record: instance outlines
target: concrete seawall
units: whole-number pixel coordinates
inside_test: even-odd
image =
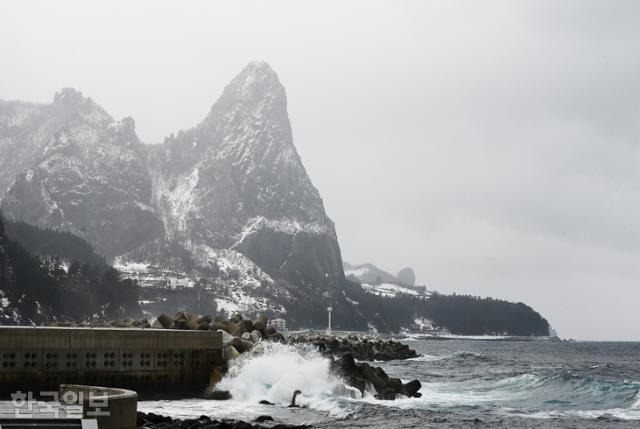
[[[201,393],[209,383],[214,369],[222,364],[222,337],[220,333],[211,331],[99,328],[21,327],[0,327],[0,395],[7,400],[14,391],[30,391],[37,395],[43,392],[56,392],[60,384],[76,384],[118,387],[136,391],[141,397],[160,396],[185,396]]]

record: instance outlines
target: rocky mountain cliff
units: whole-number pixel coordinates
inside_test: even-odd
[[[6,246],[6,240],[5,235],[4,226],[0,218],[0,284],[2,288],[7,287],[11,284],[13,277],[13,270],[9,260],[7,251]]]
[[[333,223],[326,215],[321,197],[309,178],[294,146],[285,91],[274,71],[265,63],[251,63],[229,84],[201,123],[193,128],[170,136],[161,145],[145,145],[138,140],[132,118],[116,121],[91,99],[72,89],[64,89],[56,94],[51,104],[39,104],[10,101],[0,101],[0,208],[7,219],[73,232],[93,244],[97,251],[125,267],[148,267],[152,265],[180,273],[192,283],[209,278],[211,287],[223,274],[227,286],[233,283],[235,290],[226,297],[231,309],[252,310],[250,303],[275,301],[291,302],[292,292],[308,296],[343,299],[340,290],[344,280],[340,251]],[[134,272],[131,277],[140,278],[140,272]]]
[[[146,150],[135,134],[134,123],[130,117],[117,122],[94,102],[77,91],[67,88],[57,93],[50,105],[40,105],[17,102],[3,102],[0,130],[0,165],[5,190],[0,207],[8,219],[21,220],[34,225],[70,231],[90,241],[100,253],[108,257],[129,251],[163,234],[163,225],[155,210],[150,206],[152,194],[151,178],[147,165]]]
[[[340,262],[340,252],[333,223],[325,213],[321,197],[309,178],[294,145],[287,110],[286,93],[274,71],[265,63],[251,63],[229,84],[203,121],[198,126],[170,137],[160,146],[152,149],[154,202],[164,222],[167,239],[180,242],[189,249],[197,249],[198,245],[235,250],[245,255],[272,276],[285,278],[290,282],[332,289],[345,279]]]

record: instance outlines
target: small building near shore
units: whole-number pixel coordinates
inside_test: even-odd
[[[269,322],[269,326],[271,326],[277,330],[277,331],[281,332],[286,330],[286,320],[285,320],[281,318],[277,318],[273,319]]]

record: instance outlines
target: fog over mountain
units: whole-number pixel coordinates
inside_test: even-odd
[[[123,167],[105,172],[116,181],[121,171],[137,171],[141,142],[158,144],[153,158],[172,150],[180,153],[180,175],[169,162],[110,197],[122,202],[112,210],[112,222],[124,218],[140,223],[150,243],[165,233],[160,215],[147,218],[157,182],[147,178],[157,173],[175,187],[185,171],[194,172],[198,138],[217,117],[211,106],[232,78],[252,60],[264,60],[273,66],[285,87],[297,150],[333,221],[345,261],[370,262],[393,273],[408,265],[416,271],[416,283],[444,292],[468,293],[525,302],[543,314],[562,336],[586,339],[639,339],[636,319],[640,272],[640,96],[637,16],[640,4],[628,1],[418,2],[375,2],[251,3],[251,7],[203,2],[179,7],[153,2],[111,3],[5,1],[0,6],[0,99],[51,103],[52,93],[69,86],[100,102],[80,130],[106,136]],[[30,164],[46,149],[27,144],[34,136],[19,135],[11,151],[32,151],[15,158]],[[68,134],[48,142],[50,161],[73,145],[69,137],[79,130],[71,124]],[[28,183],[27,174],[7,196],[28,194],[30,184],[39,182],[37,170]],[[129,249],[125,231],[101,250]],[[302,212],[295,215],[330,226],[323,212]],[[53,115],[47,115],[50,121],[66,120],[64,98]],[[7,161],[0,168],[18,174],[25,166]],[[56,124],[36,121],[32,130],[43,133]],[[95,153],[77,153],[75,159],[84,165]],[[54,175],[51,184],[65,183],[70,177]],[[312,188],[303,187],[312,201],[318,198]],[[0,177],[0,193],[12,185]],[[67,170],[93,177],[92,170]],[[135,137],[131,134],[132,124],[125,117],[135,117]],[[233,202],[250,203],[239,193]],[[186,215],[186,222],[197,222],[197,216]],[[36,107],[23,104],[25,114]],[[72,206],[61,209],[73,216]],[[34,208],[47,201],[33,200]]]

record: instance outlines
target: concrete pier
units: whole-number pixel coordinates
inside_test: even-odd
[[[156,394],[163,396],[186,396],[201,393],[209,383],[214,369],[222,364],[222,337],[220,333],[211,331],[168,330],[160,329],[86,328],[37,327],[0,327],[0,399],[10,399],[11,392],[28,391],[38,396],[43,392],[57,392],[60,384],[76,384],[118,387],[136,391],[142,397],[150,397]]]

